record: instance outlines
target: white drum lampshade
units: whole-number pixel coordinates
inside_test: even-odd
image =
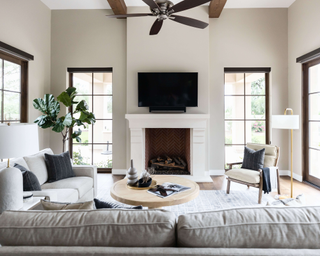
[[[299,129],[299,115],[272,115],[272,128],[277,129]]]
[[[17,158],[36,153],[39,151],[38,124],[22,124],[0,124],[0,159],[4,159]],[[20,210],[23,206],[23,186],[22,173],[18,168],[8,167],[7,168],[0,170],[0,213],[6,210]]]

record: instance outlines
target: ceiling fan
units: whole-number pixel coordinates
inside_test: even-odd
[[[193,27],[203,29],[207,27],[208,23],[203,22],[199,20],[194,19],[182,16],[175,15],[173,14],[179,12],[199,6],[203,4],[212,1],[210,0],[185,0],[178,3],[174,5],[171,1],[167,0],[141,0],[144,2],[150,7],[151,13],[142,13],[119,15],[107,15],[107,17],[112,18],[140,17],[145,16],[154,16],[157,18],[152,26],[150,31],[150,35],[154,35],[158,34],[161,29],[164,20],[169,19],[176,22]]]

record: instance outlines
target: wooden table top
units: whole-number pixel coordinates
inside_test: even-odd
[[[114,184],[110,192],[111,196],[116,200],[122,203],[135,206],[140,205],[150,208],[160,208],[166,206],[178,205],[181,204],[186,203],[196,198],[199,194],[200,189],[198,184],[188,179],[171,175],[156,175],[151,177],[157,181],[157,185],[160,185],[166,182],[176,183],[184,186],[191,187],[191,189],[176,194],[165,198],[161,198],[155,195],[151,194],[147,190],[138,190],[132,189],[127,187],[127,179],[120,180]]]

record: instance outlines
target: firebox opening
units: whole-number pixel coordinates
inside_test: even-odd
[[[190,175],[190,129],[161,128],[145,128],[145,168],[152,167],[155,169],[155,174],[160,175],[167,175],[171,174],[182,175]]]

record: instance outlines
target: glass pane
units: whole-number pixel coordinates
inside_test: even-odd
[[[20,120],[20,93],[18,93],[4,92],[4,120]]]
[[[266,136],[265,127],[266,129],[265,121],[249,121],[251,122],[246,122],[246,143],[252,142],[253,143],[266,144]]]
[[[320,123],[318,122],[309,122],[309,143],[310,147],[315,148],[316,148],[320,149]]]
[[[112,119],[112,96],[94,96],[94,113],[96,118],[99,119]]]
[[[244,122],[242,121],[226,121],[225,124],[225,144],[244,144]]]
[[[242,73],[226,73],[225,76],[225,95],[244,95],[244,74]]]
[[[94,76],[94,94],[112,94],[112,73],[95,73]]]
[[[319,169],[320,163],[320,151],[317,150],[309,149],[309,174],[317,178],[320,178],[320,167]]]
[[[244,119],[244,97],[240,96],[225,96],[225,118],[228,119]]]
[[[21,66],[17,64],[8,61],[4,61],[4,89],[12,91],[20,92],[21,90]]]
[[[246,119],[265,119],[265,96],[246,96]]]
[[[246,78],[246,95],[265,95],[265,73],[253,73],[249,74],[245,74]]]
[[[244,145],[242,146],[226,146],[225,149],[225,155],[226,163],[229,163],[242,162],[244,153]]]
[[[80,144],[81,143],[92,143],[92,125],[89,125],[85,130],[81,125],[80,129],[82,132],[80,136],[81,140]],[[73,129],[73,131],[77,131],[79,128],[80,127],[76,126]],[[74,139],[73,139],[73,143],[79,143]]]
[[[317,94],[313,94],[309,95],[309,120],[320,120],[320,93],[315,93]]]
[[[78,94],[92,94],[92,73],[74,73],[73,76],[73,87],[76,87],[77,89]]]
[[[73,147],[73,164],[78,165],[90,165],[92,164],[91,160],[92,156],[92,145],[84,145],[74,144]]]
[[[94,145],[93,164],[97,166],[99,168],[112,168],[112,145]]]
[[[108,143],[108,142],[112,143],[112,120],[98,120],[94,125],[94,143]]]
[[[320,92],[320,64],[313,66],[309,68],[309,93],[318,92]]]

